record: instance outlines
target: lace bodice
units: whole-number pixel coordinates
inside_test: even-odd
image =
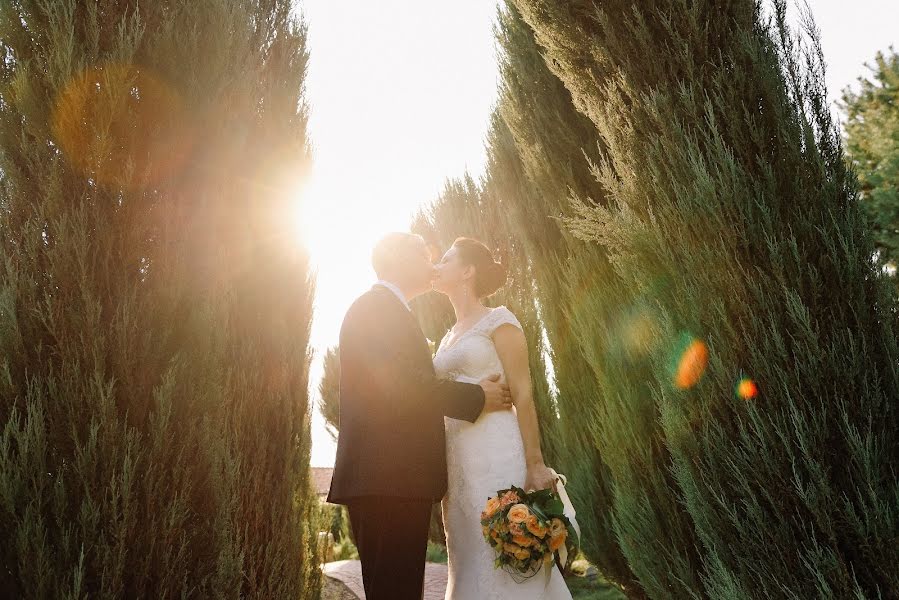
[[[450,332],[445,335],[439,346],[434,362],[438,376],[471,383],[475,383],[493,374],[505,375],[492,338],[493,333],[502,325],[509,324],[521,329],[521,325],[513,313],[503,305],[492,309],[482,317],[480,321],[448,343]]]
[[[506,571],[495,569],[493,551],[483,538],[480,523],[480,515],[488,498],[511,485],[523,486],[526,475],[525,454],[516,413],[514,409],[483,414],[473,423],[445,418],[447,453],[448,491],[442,503],[449,561],[447,600],[570,600],[571,596],[558,570],[553,568],[550,580],[541,574],[521,584],[516,583]],[[492,337],[499,327],[507,323],[521,329],[519,321],[510,310],[501,306],[490,311],[475,325],[452,340],[446,334],[434,359],[437,376],[473,383],[495,374],[506,377]]]

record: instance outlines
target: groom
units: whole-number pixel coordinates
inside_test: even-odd
[[[421,600],[425,559],[432,504],[443,497],[447,488],[444,416],[474,422],[482,412],[508,409],[512,406],[509,388],[498,383],[498,374],[477,384],[440,380],[436,377],[428,344],[407,304],[409,300],[430,290],[435,273],[427,247],[422,237],[405,233],[391,233],[378,242],[371,257],[379,282],[354,302],[345,316],[340,335],[340,378],[339,435],[335,467],[328,501],[346,505],[360,558],[367,600]]]

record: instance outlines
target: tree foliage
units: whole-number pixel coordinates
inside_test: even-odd
[[[860,78],[860,88],[857,92],[850,89],[843,90],[842,107],[846,114],[845,133],[847,154],[857,172],[861,190],[862,206],[874,232],[874,240],[883,260],[895,269],[899,263],[899,54],[891,50],[888,54],[878,53],[871,69],[871,78]]]
[[[323,361],[323,375],[319,387],[319,410],[325,420],[329,434],[336,440],[339,429],[339,395],[340,373],[339,348],[335,346],[328,349],[325,354]]]
[[[0,414],[0,528],[4,538],[0,586],[9,597],[221,597],[316,598],[320,576],[315,549],[309,474],[308,346],[313,286],[309,266],[283,216],[290,206],[291,181],[309,164],[303,87],[307,60],[305,27],[291,15],[290,1],[137,2],[21,1],[0,3]]]
[[[514,0],[579,111],[591,120],[604,149],[593,171],[605,195],[602,204],[581,196],[576,217],[566,220],[577,235],[604,248],[617,278],[598,308],[620,307],[621,315],[635,315],[634,327],[597,329],[600,346],[610,351],[643,330],[638,356],[606,354],[607,376],[597,377],[604,409],[595,431],[598,439],[625,445],[637,470],[671,489],[670,510],[658,519],[659,505],[637,480],[613,477],[613,515],[617,538],[631,570],[648,596],[656,598],[887,597],[899,591],[894,543],[899,508],[895,474],[897,417],[895,308],[877,265],[853,176],[845,166],[840,137],[828,110],[819,45],[811,26],[801,39],[786,27],[786,3],[704,2],[614,0],[598,5],[589,1]],[[659,427],[635,428],[630,407],[640,407]],[[673,531],[677,531],[693,545],[669,547]]]

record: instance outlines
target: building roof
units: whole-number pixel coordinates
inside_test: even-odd
[[[312,485],[319,497],[326,497],[329,492],[333,472],[333,468],[316,467],[312,467]]]

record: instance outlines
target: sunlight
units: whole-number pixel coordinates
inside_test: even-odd
[[[370,264],[371,249],[378,238],[391,229],[407,229],[416,195],[378,193],[370,181],[357,177],[353,179],[342,176],[339,169],[328,171],[326,161],[318,161],[308,181],[297,188],[293,220],[297,241],[308,249],[317,280],[311,341],[314,352],[309,379],[312,402],[317,402],[319,397],[317,386],[323,374],[322,358],[326,349],[337,344],[342,319],[350,304],[374,283],[375,276]],[[336,445],[327,430],[321,413],[316,409],[312,415],[313,466],[328,466],[332,464]]]
[[[335,345],[343,315],[353,300],[370,287],[375,282],[375,275],[370,265],[371,248],[384,233],[398,229],[408,229],[411,213],[409,196],[405,194],[388,195],[375,189],[371,182],[356,178],[347,178],[338,170],[328,169],[328,164],[317,164],[307,182],[298,189],[295,212],[293,216],[297,240],[309,249],[311,262],[317,278],[312,343],[319,355],[327,346]]]
[[[487,162],[484,140],[497,92],[498,73],[493,33],[494,3],[477,0],[463,0],[451,3],[365,2],[337,3],[326,0],[304,0],[301,8],[309,23],[310,61],[307,82],[313,167],[307,186],[297,193],[296,236],[309,250],[312,263],[318,274],[311,342],[315,354],[310,373],[311,399],[317,401],[323,351],[337,343],[343,317],[350,304],[376,281],[370,262],[371,247],[383,233],[408,229],[415,211],[437,198],[447,176],[461,176],[467,169],[477,178]],[[317,410],[313,415],[313,466],[333,465],[334,446]],[[459,44],[459,31],[465,31],[465,43]]]
[[[294,217],[297,237],[309,248],[313,260],[317,268],[329,272],[340,272],[361,253],[367,254],[366,247],[370,247],[378,235],[377,224],[368,219],[361,219],[355,213],[356,203],[334,184],[315,170],[308,182],[303,185],[298,192],[298,200]]]

